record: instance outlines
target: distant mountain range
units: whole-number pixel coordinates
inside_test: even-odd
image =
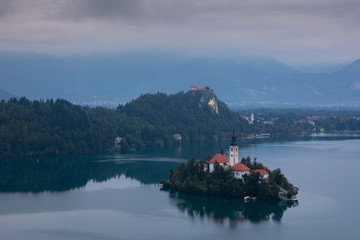
[[[1,89],[0,90],[0,100],[9,100],[11,98],[15,97],[14,95],[8,92]]]
[[[320,106],[360,106],[360,59],[333,73],[303,73],[272,58],[246,58],[234,60],[210,58],[189,58],[170,55],[150,54],[65,56],[53,56],[31,53],[0,52],[0,87],[18,96],[25,96],[31,99],[64,98],[79,104],[115,106],[127,102],[143,93],[152,93],[157,92],[174,93],[180,90],[187,91],[190,85],[209,86],[214,89],[217,96],[234,108],[239,107]]]

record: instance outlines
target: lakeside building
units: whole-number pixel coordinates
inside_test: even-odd
[[[250,116],[251,117],[245,116],[242,115],[241,117],[247,121],[248,121],[248,125],[249,123],[250,125],[254,123],[255,119],[254,113],[252,112]]]
[[[220,154],[216,154],[209,162],[209,171],[212,172],[214,171],[214,167],[216,163],[223,167],[228,167],[229,165],[229,161],[225,154],[224,153],[223,149]]]
[[[265,179],[269,177],[269,175],[267,171],[262,169],[258,169],[254,170],[254,173],[257,173],[258,172],[262,178],[266,178]]]
[[[175,133],[174,135],[173,133],[173,137],[176,141],[180,142],[182,139],[182,138],[181,134]]]
[[[120,142],[121,144],[122,138],[118,136],[117,136],[114,141],[114,147],[117,148],[121,148]]]
[[[234,172],[234,177],[238,179],[243,179],[244,175],[246,174],[250,174],[250,168],[249,168],[245,165],[241,163],[239,163],[235,164],[232,168],[232,169]]]

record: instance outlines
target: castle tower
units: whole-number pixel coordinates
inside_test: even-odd
[[[230,166],[234,166],[235,164],[239,162],[238,147],[236,140],[235,131],[233,131],[232,141],[229,147],[229,158]]]

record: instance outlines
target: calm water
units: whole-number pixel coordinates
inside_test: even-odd
[[[189,195],[162,191],[153,185],[163,178],[167,178],[168,170],[192,157],[199,159],[208,152],[215,154],[222,148],[227,149],[228,142],[221,142],[166,149],[148,149],[141,152],[123,154],[0,160],[0,239],[182,239],[186,238],[205,239],[360,239],[360,234],[358,218],[360,214],[359,198],[360,136],[334,136],[324,135],[295,141],[244,143],[239,146],[241,155],[255,157],[272,169],[280,167],[291,182],[300,188],[301,201],[295,202],[284,202],[260,201],[244,204],[242,200]]]

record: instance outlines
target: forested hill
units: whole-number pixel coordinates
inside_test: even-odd
[[[181,92],[171,95],[167,95],[163,93],[151,94],[145,94],[123,106],[120,105],[117,109],[120,113],[125,113],[130,116],[140,117],[155,127],[156,131],[161,131],[162,138],[178,133],[182,135],[184,141],[200,140],[208,140],[222,138],[226,133],[236,129],[239,131],[244,131],[247,124],[241,119],[239,114],[230,111],[226,104],[218,100],[215,94],[211,90],[204,90],[192,90],[185,93]]]
[[[215,95],[209,87],[201,90],[192,90],[170,95],[162,93],[142,95],[138,98],[124,105],[120,105],[117,109],[93,108],[75,105],[65,100],[39,100],[31,101],[25,98],[5,100],[0,101],[0,158],[11,157],[68,154],[100,153],[118,150],[136,149],[146,146],[175,144],[174,134],[181,134],[182,142],[203,141],[230,137],[232,130],[236,130],[239,136],[246,137],[253,133],[257,134],[266,133],[276,136],[291,136],[322,131],[329,132],[360,131],[360,115],[359,111],[342,112],[325,111],[325,113],[301,110],[272,110],[255,112],[255,121],[249,125],[249,118],[242,115],[238,112],[233,112],[222,102]],[[118,136],[120,141],[115,145],[115,140]]]
[[[75,105],[65,100],[30,101],[25,98],[17,99],[13,98],[6,102],[1,100],[0,105],[0,157],[34,156],[45,155],[72,154],[98,153],[110,151],[114,145],[114,140],[116,136],[126,136],[128,142],[124,141],[124,149],[135,144],[135,139],[140,139],[140,135],[142,128],[146,128],[148,124],[141,119],[133,117],[129,117],[114,110],[102,108],[91,108]]]
[[[148,145],[163,145],[176,143],[173,137],[175,133],[181,134],[184,142],[203,140],[209,140],[222,137],[236,127],[237,130],[246,125],[238,114],[230,111],[225,104],[218,100],[210,90],[198,90],[185,93],[181,92],[173,95],[167,95],[162,93],[154,94],[145,94],[123,106],[119,106],[116,110],[101,108],[92,108],[75,105],[65,100],[31,101],[25,98],[17,99],[13,98],[6,102],[0,101],[0,157],[33,156],[44,155],[98,153],[122,149],[138,148]],[[119,135],[121,141],[115,149],[114,142]]]

